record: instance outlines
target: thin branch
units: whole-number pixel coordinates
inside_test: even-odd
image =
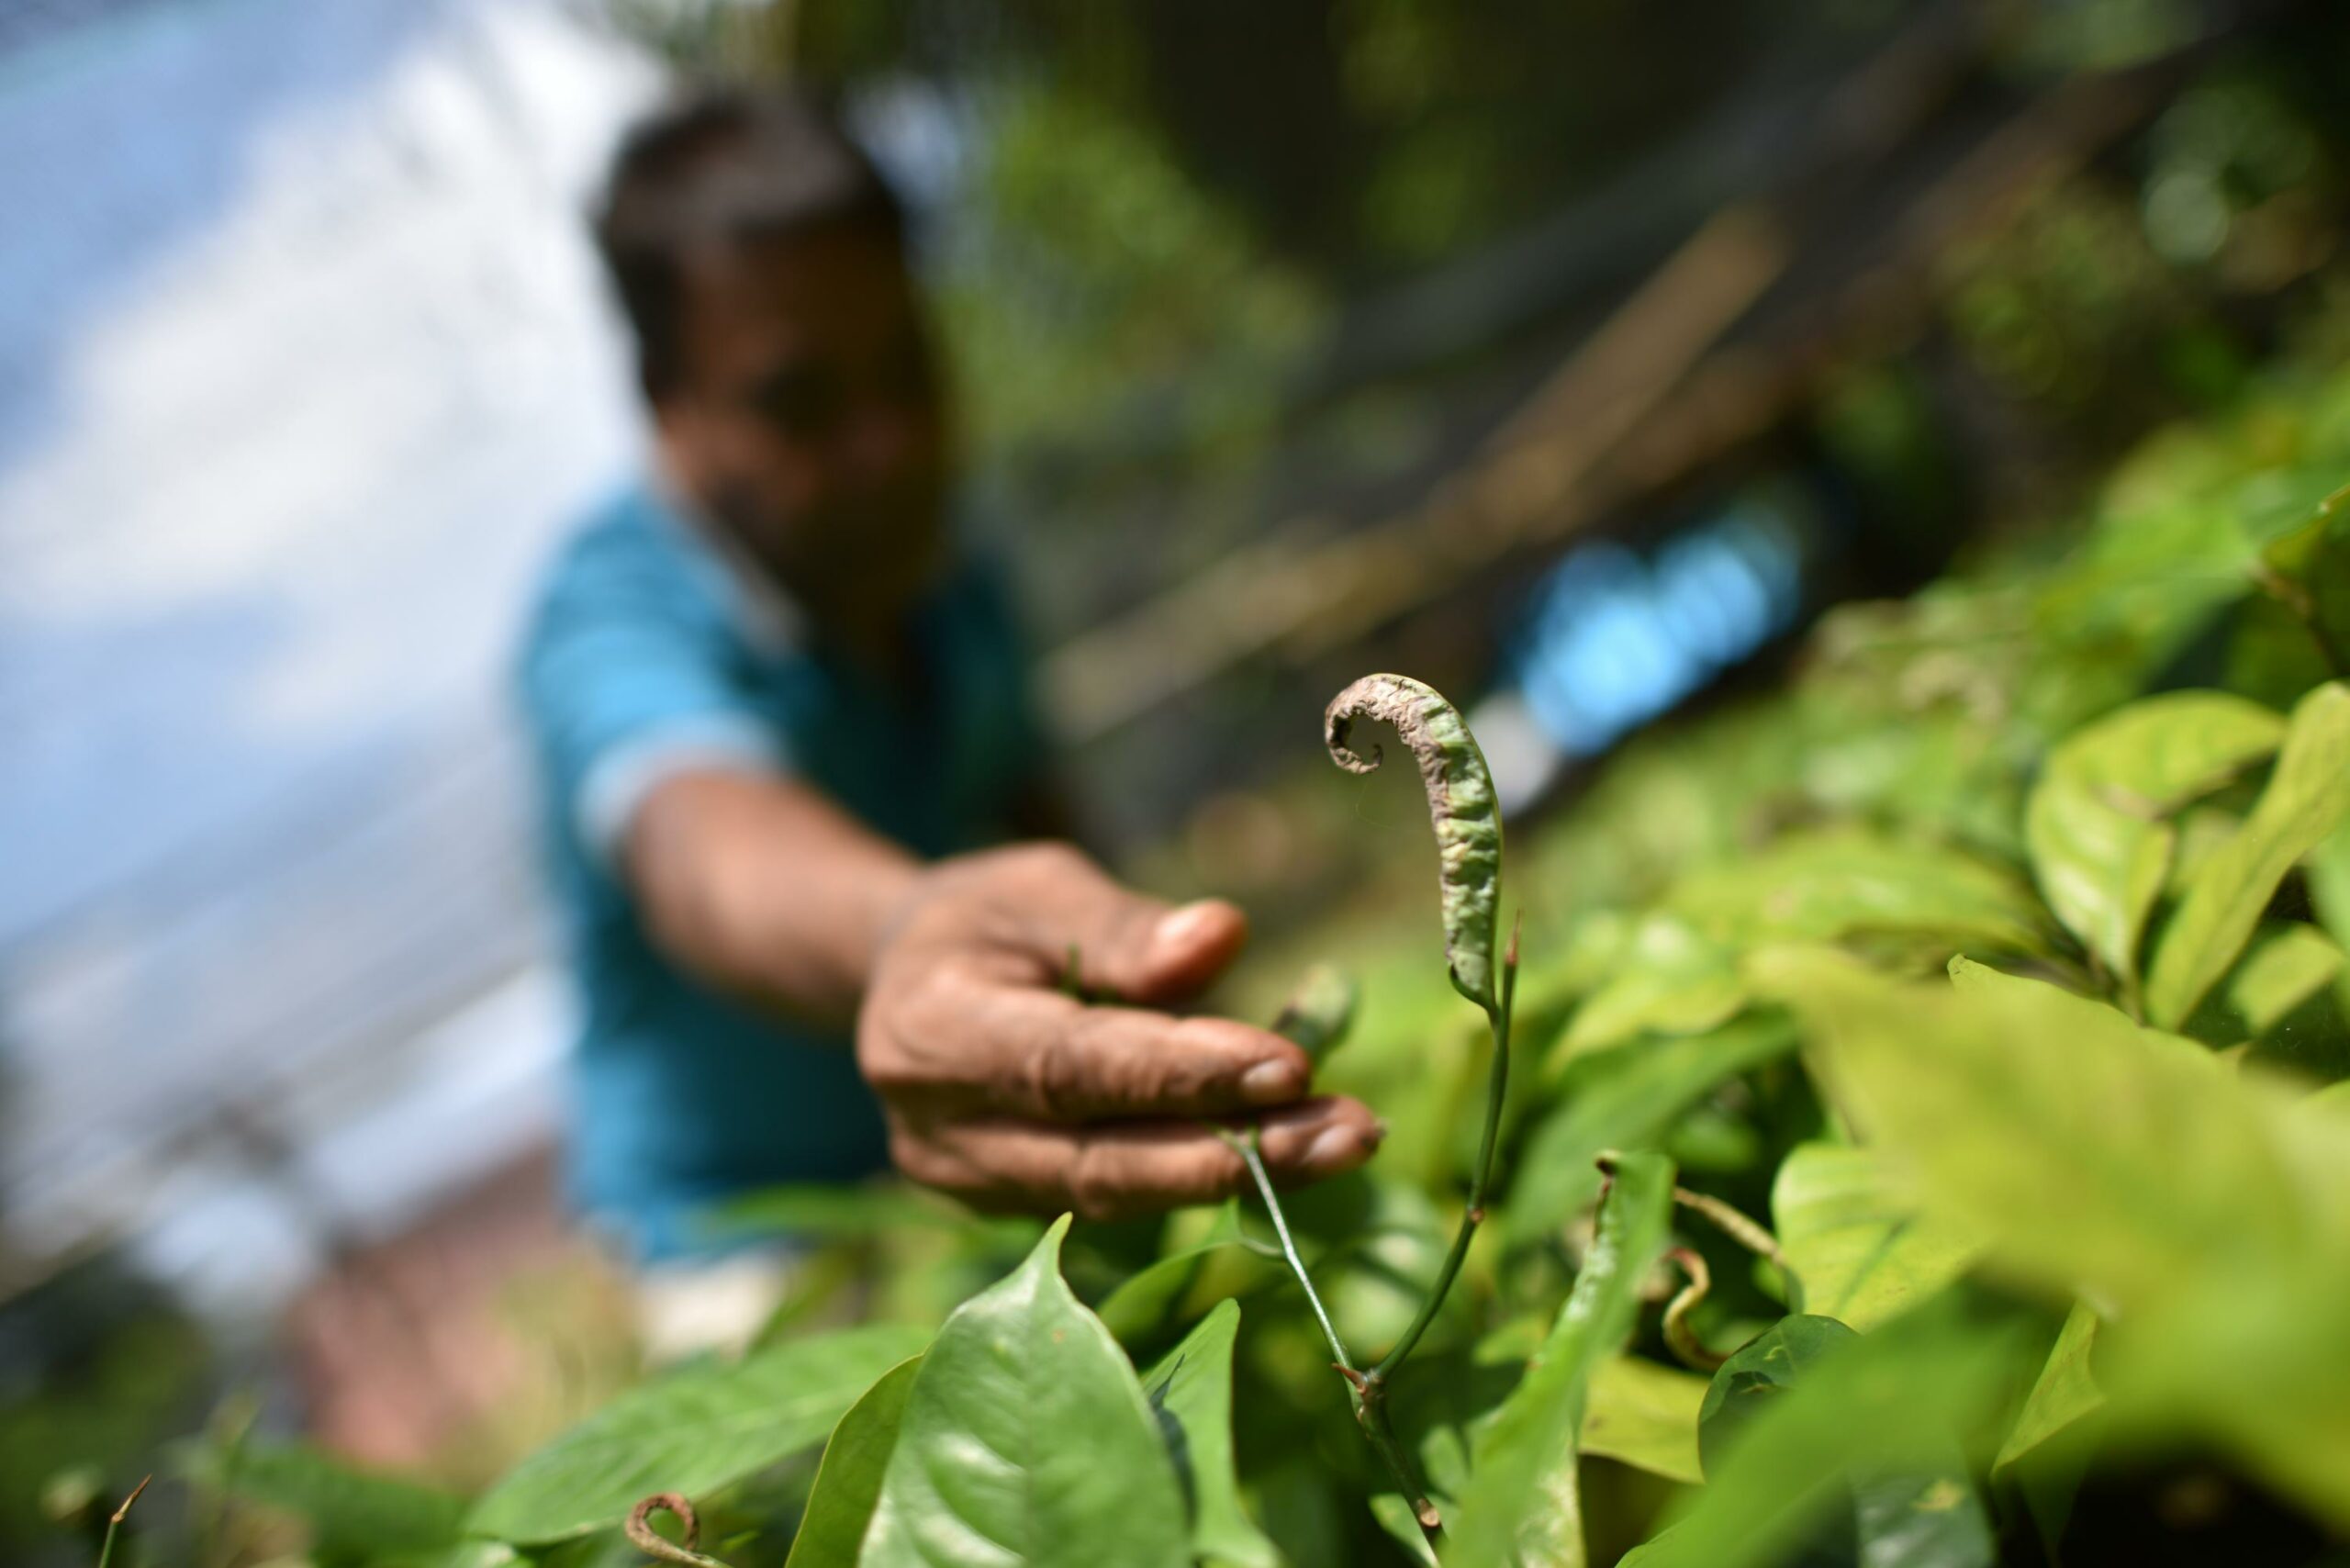
[[[152,1480],[151,1473],[140,1481],[125,1498],[110,1517],[102,1545],[97,1568],[109,1568],[118,1532],[134,1505]]]

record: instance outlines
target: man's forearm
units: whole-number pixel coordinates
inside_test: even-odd
[[[921,865],[902,848],[874,834],[812,788],[796,781],[716,769],[684,773],[659,785],[640,806],[623,841],[624,868],[651,935],[668,956],[714,986],[797,1019],[845,1030],[854,1020],[881,936],[920,878]]]

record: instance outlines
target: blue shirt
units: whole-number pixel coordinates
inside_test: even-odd
[[[638,486],[599,508],[562,550],[547,577],[520,654],[520,697],[538,757],[544,838],[583,1021],[573,1061],[569,1176],[575,1201],[645,1261],[694,1254],[718,1243],[711,1209],[742,1192],[775,1182],[853,1180],[887,1165],[883,1119],[845,1040],[755,1014],[682,973],[653,946],[613,859],[629,815],[653,786],[681,767],[718,763],[800,777],[878,831],[927,859],[1001,838],[1012,801],[1034,773],[1038,743],[1014,624],[996,580],[968,566],[952,573],[909,625],[929,694],[913,700],[825,654],[756,575],[737,568],[649,487]]]

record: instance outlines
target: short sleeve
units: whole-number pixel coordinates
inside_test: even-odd
[[[554,812],[592,864],[607,869],[637,809],[660,783],[686,769],[720,766],[770,772],[788,769],[790,762],[781,733],[743,689],[723,615],[711,604],[708,589],[668,554],[622,529],[606,528],[581,536],[552,572],[523,645],[520,671],[520,698]]]

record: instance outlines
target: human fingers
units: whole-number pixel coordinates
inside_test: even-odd
[[[1212,1116],[1263,1109],[1296,1101],[1307,1091],[1312,1067],[1304,1050],[1276,1034],[1213,1016],[1179,1018],[1141,1009],[1084,1004],[1069,996],[976,973],[936,973],[920,989],[873,1012],[859,1052],[866,1076],[885,1100],[1062,1126],[1123,1118]]]
[[[918,1137],[901,1137],[892,1153],[911,1178],[956,1194],[981,1207],[1075,1212],[1090,1219],[1115,1218],[1221,1200],[1246,1186],[1249,1181],[1242,1158],[1214,1130],[1196,1122],[1154,1121],[1067,1127],[1002,1118],[942,1123]],[[1268,1114],[1259,1137],[1264,1161],[1287,1185],[1320,1180],[1354,1169],[1372,1154],[1384,1130],[1358,1101],[1326,1097]]]

